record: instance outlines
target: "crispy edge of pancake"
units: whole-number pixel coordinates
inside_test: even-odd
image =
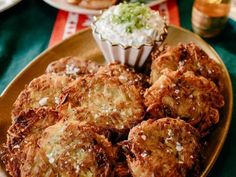
[[[81,58],[77,57],[68,56],[57,60],[50,63],[46,69],[45,73],[58,73],[65,74],[74,78],[85,74],[92,74],[96,73],[100,66],[100,64],[90,60],[85,60]]]
[[[199,47],[195,44],[193,43],[183,44],[179,43],[176,47],[165,46],[163,49],[154,51],[152,54],[151,77],[151,80],[150,78],[152,85],[162,74],[162,70],[166,68],[173,71],[180,71],[183,73],[187,71],[192,71],[197,75],[205,77],[208,79],[212,80],[217,86],[220,91],[223,91],[224,87],[224,75],[222,67],[214,60],[209,57],[206,52],[205,52]]]
[[[144,89],[148,87],[149,87],[149,77],[144,74],[136,72],[134,69],[134,68],[129,67],[118,62],[114,62],[106,65],[101,66],[98,71],[97,74],[103,74],[107,75],[111,77],[118,77],[120,81],[120,82],[125,83],[137,85],[141,88]]]
[[[127,132],[128,129],[134,126],[138,123],[142,121],[145,113],[145,108],[143,102],[142,90],[136,85],[128,84],[121,83],[117,77],[111,77],[106,75],[102,75],[88,75],[80,78],[76,80],[67,87],[63,92],[61,96],[61,106],[58,108],[65,116],[77,118],[81,121],[88,123],[95,124],[104,128],[107,128],[113,131],[123,132]],[[126,125],[119,125],[120,127],[110,126],[115,123],[111,123],[107,122],[108,121],[119,121],[124,116],[129,119]],[[86,122],[84,114],[86,113],[87,117],[92,117],[92,120]],[[126,112],[130,115],[121,115],[122,113],[126,114]],[[95,116],[98,121],[95,123]],[[103,119],[107,120],[102,124]],[[96,113],[95,109],[100,111]],[[112,103],[112,106],[108,105]],[[94,108],[90,107],[94,105]],[[114,120],[110,120],[111,117]],[[103,109],[104,105],[106,108]],[[107,91],[110,89],[112,91]],[[84,120],[81,120],[82,117]],[[122,112],[121,110],[125,110]]]
[[[123,142],[123,148],[125,149],[128,163],[130,169],[133,176],[140,176],[141,174],[151,176],[156,176],[160,177],[162,176],[169,177],[176,176],[180,177],[184,176],[188,173],[199,173],[199,164],[200,152],[201,146],[199,140],[200,136],[197,130],[189,124],[179,119],[173,119],[168,117],[157,120],[150,120],[144,121],[130,130],[129,136],[127,141]]]
[[[7,142],[3,146],[1,154],[1,159],[4,163],[6,167],[7,171],[9,171],[10,175],[18,177],[21,176],[21,169],[27,159],[33,160],[26,155],[29,154],[37,147],[37,140],[40,138],[41,134],[45,128],[52,125],[61,119],[56,111],[52,109],[48,108],[40,108],[38,109],[30,110],[26,112],[22,112],[16,119],[14,123],[9,127],[7,137]]]
[[[219,92],[215,84],[211,81],[201,76],[195,76],[194,73],[189,71],[183,74],[180,72],[170,72],[168,71],[158,79],[146,92],[144,96],[145,100],[145,104],[147,107],[147,111],[154,117],[159,118],[163,117],[168,116],[176,118],[179,117],[184,120],[188,122],[199,130],[203,137],[209,133],[211,127],[219,122],[219,109],[224,106],[224,98]],[[186,105],[183,107],[183,103]],[[188,111],[186,110],[188,105]]]
[[[41,139],[39,141],[39,145],[41,149],[47,157],[49,162],[60,175],[69,174],[69,176],[75,176],[84,174],[96,172],[95,176],[112,176],[113,172],[112,171],[114,164],[114,151],[112,145],[105,137],[105,136],[100,134],[99,128],[85,125],[81,125],[79,121],[67,121],[65,122],[60,122],[52,126],[47,128],[44,132]]]
[[[28,110],[32,109],[46,106],[55,108],[58,105],[59,101],[59,97],[63,88],[69,83],[73,80],[72,79],[66,76],[55,74],[44,74],[32,80],[29,84],[25,86],[24,90],[20,92],[20,93],[13,105],[12,114],[12,118],[13,120],[20,115],[21,112],[25,112]],[[44,105],[40,105],[41,100]]]

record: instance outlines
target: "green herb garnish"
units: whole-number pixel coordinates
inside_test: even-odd
[[[151,12],[149,8],[143,4],[137,3],[124,3],[120,4],[120,10],[119,15],[113,15],[112,18],[112,22],[118,24],[128,24],[127,29],[126,27],[126,32],[131,33],[135,29],[148,28],[147,24],[146,23],[147,19],[150,18],[151,14]]]

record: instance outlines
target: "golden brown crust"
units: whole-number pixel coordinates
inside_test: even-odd
[[[28,151],[24,154],[26,154],[26,158],[20,169],[21,173],[20,177],[54,177],[58,176],[58,174],[53,168],[47,160],[46,156],[40,151],[39,147],[35,144],[30,146],[26,149]]]
[[[43,172],[48,173],[52,169],[44,165],[48,164],[42,159],[44,159],[43,155],[37,152],[37,141],[41,136],[44,129],[54,124],[60,120],[60,118],[57,112],[51,109],[47,108],[39,108],[41,109],[30,110],[27,112],[22,112],[20,116],[16,118],[14,124],[10,127],[8,131],[7,142],[5,145],[4,151],[1,157],[6,166],[7,171],[14,177],[33,176],[40,176],[36,174],[32,175],[33,172],[37,173],[44,174]],[[34,168],[35,163],[39,163],[40,165]],[[34,169],[35,171],[31,170]]]
[[[197,165],[199,158],[200,146],[199,139],[199,135],[196,129],[195,129],[189,124],[183,121],[178,119],[167,118],[163,118],[155,121],[151,120],[144,121],[132,129],[129,134],[128,140],[124,143],[123,147],[126,151],[127,161],[133,177],[144,177],[148,176],[159,177],[186,177]]]
[[[122,177],[136,176],[175,177],[197,176],[199,172],[199,154],[200,150],[199,137],[208,134],[211,127],[219,122],[219,109],[223,107],[224,100],[217,87],[222,89],[221,68],[214,62],[201,50],[193,44],[187,44],[171,49],[166,49],[153,57],[152,71],[151,76],[154,83],[149,89],[148,77],[126,66],[117,63],[101,66],[90,61],[84,61],[75,57],[67,57],[51,63],[48,67],[45,74],[31,81],[20,94],[13,106],[13,125],[8,129],[7,141],[0,155],[10,174],[15,177],[55,177],[59,176],[66,177],[88,176],[99,177],[113,176]],[[144,116],[153,120],[143,121]],[[183,118],[186,122],[179,120]],[[129,136],[126,142],[127,137],[130,130]],[[188,122],[195,127],[190,126]]]
[[[82,126],[80,124],[77,120],[73,122],[60,122],[46,129],[43,134],[42,137],[38,143],[41,150],[46,156],[48,161],[58,173],[60,177],[61,176],[68,176],[72,177],[81,176],[86,176],[101,177],[112,176],[113,160],[113,155],[114,155],[112,146],[103,135],[96,134],[96,128],[92,129],[92,127]]]
[[[85,60],[77,57],[73,57],[69,56],[70,57],[65,57],[58,60],[54,61],[48,65],[47,70],[46,68],[46,73],[58,73],[65,74],[69,76],[74,77],[80,76],[86,74],[92,74],[96,73],[100,66],[100,65],[94,62],[89,60]]]
[[[148,79],[149,79],[146,75],[139,73],[136,72],[133,68],[123,65],[118,62],[114,62],[116,63],[112,63],[105,65],[101,66],[96,74],[107,75],[111,77],[118,77],[120,81],[121,82],[126,84],[137,85],[139,86],[143,89],[148,87],[149,86]]]
[[[62,102],[62,106],[60,107],[60,111],[70,119],[79,120],[81,123],[99,126],[110,130],[114,130],[120,132],[125,131],[142,121],[144,115],[144,111],[143,98],[139,86],[130,84],[122,83],[118,77],[111,77],[107,75],[99,74],[92,76],[92,75],[83,77],[76,80],[66,89],[64,90],[61,98]]]
[[[165,50],[159,51],[157,50],[153,52],[152,57],[153,63],[152,61],[151,72],[151,83],[154,83],[162,74],[163,69],[164,69],[168,68],[169,70],[176,71],[180,71],[183,73],[187,71],[193,71],[195,75],[199,75],[209,79],[213,81],[216,84],[220,91],[222,91],[224,87],[224,83],[223,78],[224,74],[222,69],[220,65],[208,56],[205,52],[193,43],[190,43],[186,44],[180,44],[176,47],[172,47],[168,46],[163,49]]]
[[[179,117],[184,120],[188,122],[199,130],[202,135],[209,133],[209,129],[215,124],[219,123],[219,113],[218,109],[224,107],[224,98],[219,92],[215,84],[212,82],[201,76],[196,76],[190,71],[183,74],[179,72],[170,72],[168,71],[157,80],[146,92],[144,96],[145,98],[145,105],[148,107],[147,110],[153,118],[160,118],[168,116],[176,118]]]
[[[21,112],[26,112],[31,109],[42,107],[50,107],[54,108],[58,105],[59,101],[59,97],[63,88],[69,84],[72,80],[72,79],[68,77],[63,75],[53,74],[45,74],[41,76],[32,80],[19,95],[15,102],[13,106],[12,114],[13,120],[20,115]]]
[[[80,122],[68,122],[64,120],[61,120],[57,112],[50,109],[41,108],[37,110],[31,110],[17,118],[15,123],[10,128],[8,132],[8,140],[5,146],[4,152],[1,157],[5,164],[7,169],[12,176],[17,177],[41,177],[50,176],[57,177],[55,176],[75,177],[79,175],[84,176],[92,176],[97,177],[104,176],[112,176],[113,160],[115,153],[111,144],[106,140],[105,136],[95,133],[102,131],[94,127],[80,126]]]

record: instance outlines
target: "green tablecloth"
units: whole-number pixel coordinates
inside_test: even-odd
[[[37,55],[47,48],[50,37],[57,12],[57,10],[49,6],[40,0],[24,0],[20,4],[0,14],[0,92],[2,92],[9,82],[16,76],[18,72],[32,60]],[[230,19],[227,25],[221,36],[214,39],[208,40],[208,41],[217,51],[224,61],[230,73],[234,89],[234,99],[236,100],[235,91],[236,87],[236,23]],[[228,137],[221,154],[214,168],[209,176],[230,177],[236,176],[236,166],[234,160],[236,160],[236,120],[234,120],[236,112],[236,108],[234,105],[234,110],[232,122]],[[183,0],[178,2],[181,20],[181,25],[187,29],[191,29],[191,11],[193,0]]]

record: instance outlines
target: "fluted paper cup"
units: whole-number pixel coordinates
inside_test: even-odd
[[[102,38],[102,35],[97,32],[96,29],[96,25],[93,23],[92,25],[93,35],[97,43],[105,58],[108,63],[112,63],[116,61],[119,61],[120,63],[135,67],[142,67],[145,62],[147,59],[154,46],[160,46],[164,40],[167,34],[167,27],[163,30],[163,34],[160,34],[159,40],[155,41],[151,44],[144,44],[138,47],[132,46],[125,46],[118,44],[112,44],[109,40]]]

